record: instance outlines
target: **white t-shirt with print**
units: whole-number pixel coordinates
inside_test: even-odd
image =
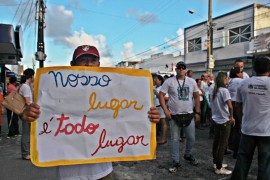
[[[176,77],[172,77],[168,79],[163,83],[163,84],[160,91],[167,94],[168,92],[169,97],[170,97],[167,105],[169,109],[169,111],[173,114],[179,114],[192,113],[193,111],[193,93],[195,92],[199,92],[196,82],[193,78],[185,77],[185,85],[184,83],[183,89],[182,86],[184,81],[184,80],[179,80],[177,81]],[[182,92],[183,93],[180,93],[179,82],[182,89]]]
[[[239,78],[232,78],[229,83],[228,87],[229,93],[230,91],[231,99],[232,101],[236,101],[236,99],[237,89],[240,83],[243,79]]]
[[[227,103],[227,101],[231,99],[231,97],[229,92],[227,88],[220,87],[214,99],[212,98],[211,108],[212,114],[212,118],[217,124],[221,124],[226,123],[229,119],[230,114],[229,111]]]
[[[255,136],[270,136],[270,78],[265,76],[254,76],[250,78],[243,80],[239,85],[237,93],[236,102],[242,102],[243,104],[242,130],[243,134]]]

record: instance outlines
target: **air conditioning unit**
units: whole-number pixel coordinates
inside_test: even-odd
[[[14,30],[13,25],[5,24],[0,24],[0,64],[6,64],[17,65],[19,60],[20,61],[22,60],[19,58],[23,57],[22,50],[22,34],[20,26],[18,27],[16,27],[16,31],[14,33]]]

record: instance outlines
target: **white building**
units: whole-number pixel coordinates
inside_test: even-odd
[[[269,44],[270,40],[270,7],[268,6],[257,4],[253,4],[232,12],[213,18],[213,54],[215,61],[215,66],[212,72],[223,71],[227,71],[232,67],[235,60],[240,59],[245,62],[245,72],[251,75],[252,73],[252,60],[255,55],[260,54],[270,54]],[[207,21],[185,28],[184,32],[185,40],[184,46],[185,48],[185,61],[188,65],[188,67],[194,71],[194,76],[198,77],[206,71],[207,36]],[[258,42],[264,42],[266,45],[258,45]],[[257,40],[261,38],[261,41]],[[268,48],[267,46],[268,41]]]
[[[183,56],[180,55],[176,56],[172,55],[174,54],[168,54],[158,53],[150,56],[150,58],[144,59],[142,61],[140,65],[140,68],[144,69],[148,69],[151,73],[164,74],[175,74],[175,66],[177,62],[182,61],[183,61]]]
[[[183,56],[170,54],[157,53],[150,56],[150,58],[142,59],[142,61],[122,61],[117,64],[116,67],[128,68],[143,69],[149,70],[151,73],[164,74],[175,74],[175,67],[176,63],[180,61],[184,61]]]
[[[121,68],[133,68],[138,69],[139,67],[139,63],[140,65],[141,61],[123,61],[119,62],[116,66],[116,67]]]

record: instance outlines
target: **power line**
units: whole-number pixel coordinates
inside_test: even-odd
[[[34,13],[33,12],[32,8],[33,6],[34,1],[32,0],[32,2],[27,16],[25,24],[24,31],[25,31],[29,23],[29,20],[30,14]]]
[[[18,22],[20,24],[24,15],[26,11],[26,9],[30,1],[31,0],[28,0],[24,10],[22,13],[20,18]]]
[[[14,19],[15,19],[16,16],[22,2],[22,0],[21,0],[17,9],[16,10],[11,23],[12,24]]]
[[[130,59],[137,58],[135,57],[140,56],[146,53],[147,52],[151,51],[153,49],[150,49],[143,51],[133,56],[125,58],[121,61],[124,61]],[[177,36],[176,37],[171,39],[168,41],[154,47],[155,48],[159,47],[165,44],[166,44],[171,41],[178,38],[179,37],[185,35],[183,34]],[[252,19],[257,16],[262,16],[260,15],[265,14],[270,13],[270,12],[266,12],[264,13],[258,14],[258,15],[243,19],[238,21],[238,22],[245,21],[245,20]],[[194,33],[191,35],[185,38],[186,39],[187,39],[195,35],[199,36],[198,35],[196,31],[195,33]],[[230,22],[225,25],[228,25],[233,24],[237,22],[232,21],[234,22]],[[259,20],[266,18],[267,18],[269,17],[265,17],[258,19]],[[231,26],[226,26],[226,28],[229,28],[233,26]],[[200,32],[200,34],[202,34],[201,30],[196,30]],[[183,39],[181,40],[177,41],[179,42],[185,40]],[[229,18],[232,19],[236,19],[234,18]],[[262,29],[264,29],[263,27]],[[258,28],[257,30],[259,30]],[[169,45],[168,47],[170,47]]]

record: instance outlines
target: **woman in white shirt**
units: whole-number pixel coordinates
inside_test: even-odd
[[[227,165],[228,164],[222,164],[223,159],[225,150],[226,150],[228,144],[228,140],[231,128],[231,124],[234,124],[233,111],[230,94],[227,88],[226,87],[229,81],[228,77],[226,72],[219,72],[216,78],[215,85],[212,96],[212,104],[211,108],[212,114],[212,118],[214,122],[215,131],[214,134],[215,134],[214,139],[212,150],[214,167],[215,173],[218,174],[228,175],[232,173],[232,171],[226,169]]]
[[[156,75],[154,78],[154,82],[155,86],[154,89],[155,101],[155,105],[158,109],[160,113],[161,132],[161,138],[158,142],[159,145],[166,144],[167,142],[167,131],[168,127],[165,117],[166,119],[166,117],[162,108],[159,101],[159,93],[162,85],[164,81],[164,78],[160,75]],[[165,100],[167,99],[168,101],[168,95],[167,97],[166,95]]]
[[[24,97],[27,105],[30,105],[33,101],[33,89],[34,75],[35,73],[33,69],[27,68],[23,73],[23,77],[21,77],[26,79],[26,82],[21,85],[18,89],[20,94]],[[21,147],[22,159],[25,160],[30,160],[30,123],[23,121],[22,122],[22,132]]]

